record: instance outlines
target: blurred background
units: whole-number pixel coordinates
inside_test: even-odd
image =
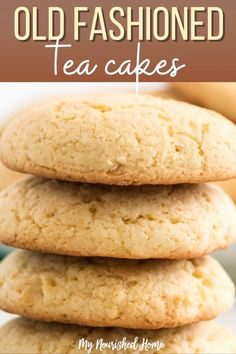
[[[14,114],[25,106],[45,98],[48,99],[54,96],[62,95],[99,92],[116,92],[123,91],[136,92],[136,87],[135,83],[0,83],[0,135],[4,127]],[[184,83],[171,87],[163,83],[144,83],[139,85],[139,91],[168,98],[173,98],[201,105],[206,106],[204,99],[209,94],[209,89],[214,91],[215,102],[220,103],[217,99],[218,89],[222,90],[222,84],[212,83],[206,86],[206,92],[204,92],[205,83],[196,83],[201,86],[200,88],[203,94],[201,102],[196,101],[194,95],[187,94],[191,92]],[[227,249],[213,254],[220,261],[236,284],[236,244]],[[22,175],[8,170],[0,162],[0,190],[6,187],[17,179],[22,177]],[[219,319],[236,333],[236,308]],[[234,180],[221,183],[221,185],[236,203],[236,179]],[[0,244],[0,259],[3,259],[8,253],[15,250]],[[227,90],[224,86],[224,95],[226,91],[226,101],[235,105],[234,111],[236,111],[236,97],[232,96],[232,91],[227,98]],[[4,322],[10,316],[0,311],[0,324]],[[216,110],[227,116],[227,112],[221,112],[225,105],[220,104],[216,104]],[[230,115],[228,117],[236,123],[236,112],[234,116]],[[211,103],[213,106],[206,108],[214,108],[214,99]],[[184,85],[182,90],[181,85]]]

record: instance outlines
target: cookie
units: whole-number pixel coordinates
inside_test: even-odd
[[[236,127],[230,122],[218,114],[186,103],[163,99],[157,97],[127,94],[103,95],[78,97],[61,99],[29,108],[20,113],[16,118],[4,131],[1,143],[1,154],[4,163],[11,169],[46,177],[72,181],[123,185],[196,183],[210,181],[222,180],[236,177]]]
[[[90,347],[92,349],[91,354],[95,353],[112,354],[125,353],[129,354],[134,353],[138,354],[142,353],[153,354],[158,353],[162,354],[167,353],[183,354],[196,353],[208,354],[211,353],[219,354],[236,352],[236,338],[227,330],[220,325],[211,321],[195,324],[174,329],[150,330],[137,330],[96,328],[96,329],[70,325],[50,324],[18,318],[7,323],[0,330],[0,340],[1,350],[6,354],[32,353],[37,354],[63,354],[61,353],[74,354],[78,353],[85,354]],[[105,348],[105,344],[114,344],[114,348]]]
[[[236,203],[236,179],[231,179],[233,180],[224,181],[216,183],[222,188],[223,188],[226,193],[229,194],[233,201]]]
[[[173,83],[172,86],[176,91],[176,93],[181,95],[182,99],[184,99],[191,103],[198,104],[202,106],[213,110],[220,113],[230,119],[234,122],[236,122],[236,107],[235,103],[236,99],[236,82],[232,83],[228,82],[226,83],[198,82],[190,83]]]
[[[142,259],[149,258],[166,258],[170,259],[193,258],[230,245],[234,240],[236,233],[236,207],[222,189],[212,184],[191,185],[123,187],[113,186],[79,184],[46,179],[38,177],[31,177],[21,181],[0,194],[0,242],[17,247],[52,253],[76,256],[95,256]]]
[[[0,265],[0,307],[4,310],[37,320],[77,324],[95,327],[115,327],[149,329],[153,329],[173,327],[211,319],[230,307],[234,301],[234,285],[217,261],[208,256],[192,260],[170,261],[151,260],[143,261],[95,258],[80,258],[46,255],[28,251],[17,251],[6,258]]]

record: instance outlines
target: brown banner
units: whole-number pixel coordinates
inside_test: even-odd
[[[45,81],[155,81],[236,81],[236,72],[235,68],[236,58],[236,32],[235,28],[236,14],[236,0],[201,0],[197,1],[187,0],[162,0],[158,1],[150,0],[106,0],[100,1],[88,0],[84,1],[64,0],[51,1],[47,0],[34,1],[30,0],[14,0],[8,1],[0,0],[0,43],[1,47],[0,66],[0,81],[38,82]],[[49,36],[61,34],[62,38],[58,42],[58,52],[55,51],[56,40],[49,40]],[[142,25],[132,25],[128,33],[127,26],[128,21],[142,21]],[[53,17],[49,12],[49,6],[54,7]],[[75,7],[80,8],[84,7],[89,9],[80,9],[76,12]],[[178,15],[173,7],[178,9],[181,19]],[[220,8],[222,13],[217,12],[216,8]],[[98,15],[94,13],[99,6]],[[222,36],[217,40],[220,31]],[[193,6],[199,8],[194,11]],[[214,8],[209,11],[208,7]],[[55,47],[44,47],[50,45]]]

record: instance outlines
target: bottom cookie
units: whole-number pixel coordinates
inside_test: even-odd
[[[0,329],[0,344],[1,352],[7,354],[52,354],[101,353],[105,354],[128,353],[146,353],[150,354],[159,353],[187,353],[236,353],[236,338],[229,332],[219,325],[211,321],[172,329],[167,329],[151,331],[116,329],[94,329],[69,325],[49,324],[27,320],[22,318],[18,318],[9,322]]]

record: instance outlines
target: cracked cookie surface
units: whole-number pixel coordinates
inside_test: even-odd
[[[30,177],[19,182],[4,191],[0,195],[0,242],[17,247],[51,253],[78,256],[95,256],[142,259],[149,258],[187,259],[197,257],[228,246],[234,241],[236,233],[236,210],[234,204],[220,188],[212,184],[191,185],[126,187],[82,184],[65,182],[37,177]]]
[[[236,127],[217,113],[185,103],[149,96],[141,95],[137,97],[131,94],[104,94],[95,96],[81,96],[70,98],[60,99],[29,108],[20,113],[6,129],[3,134],[1,144],[1,153],[3,161],[8,167],[19,171],[47,177],[73,181],[122,185],[194,183],[227,179],[236,177]]]
[[[171,261],[150,260],[142,261],[95,258],[80,258],[46,255],[28,251],[16,251],[0,263],[0,306],[4,310],[37,320],[77,324],[95,327],[115,327],[149,329],[168,328],[211,319],[229,308],[234,303],[234,285],[218,262],[212,258],[208,256],[191,260]]]

